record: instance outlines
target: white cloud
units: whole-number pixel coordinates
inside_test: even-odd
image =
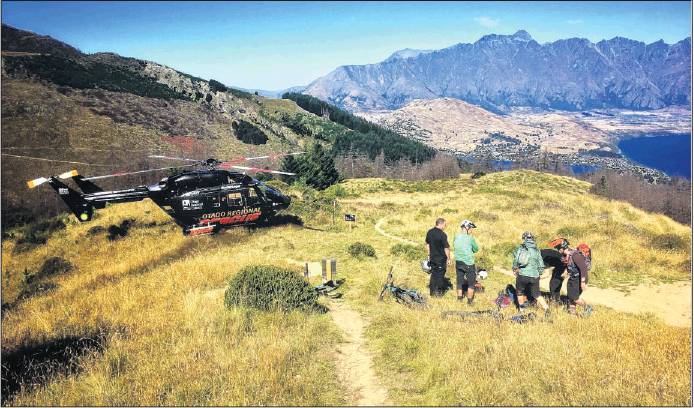
[[[580,19],[571,19],[566,21],[567,24],[574,25],[582,24],[584,22]]]
[[[481,16],[479,17],[475,17],[474,20],[476,22],[482,26],[487,28],[491,28],[495,27],[499,25],[499,19],[493,19],[489,17],[485,16]]]

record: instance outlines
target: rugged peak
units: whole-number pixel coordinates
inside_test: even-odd
[[[512,43],[513,41],[526,42],[533,41],[533,39],[527,31],[523,30],[519,30],[511,35],[488,34],[480,38],[479,43],[488,43],[492,44],[497,43]]]
[[[529,41],[533,40],[533,39],[530,34],[526,31],[521,29],[514,33],[512,36],[513,39],[525,41]]]
[[[391,61],[401,59],[405,59],[415,57],[419,55],[428,53],[433,51],[431,50],[420,50],[416,49],[407,48],[399,50],[390,55],[385,61]]]

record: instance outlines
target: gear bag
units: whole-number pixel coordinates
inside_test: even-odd
[[[530,252],[528,248],[523,244],[518,247],[516,252],[514,261],[518,266],[520,268],[524,268],[529,264],[530,258]]]

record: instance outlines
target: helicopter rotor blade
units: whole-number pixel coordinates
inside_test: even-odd
[[[173,166],[154,169],[149,169],[137,171],[129,172],[122,172],[106,175],[96,176],[84,178],[84,180],[94,180],[131,175],[139,174],[157,171],[161,171],[166,170],[179,168],[196,166],[197,164],[184,165],[180,166]]]
[[[41,177],[26,182],[29,188],[34,188],[49,181],[51,179],[45,177]],[[78,171],[76,170],[71,170],[71,171],[60,174],[58,177],[62,179],[67,179],[78,175]]]
[[[49,159],[29,156],[9,154],[5,153],[0,154],[4,156],[24,159],[37,160],[41,161],[61,163],[76,164],[92,166],[105,167],[110,167],[110,165],[97,164],[75,161],[60,160],[54,159]]]
[[[261,172],[277,174],[288,175],[296,175],[295,173],[285,172],[273,170],[264,169],[260,168],[249,167],[243,166],[230,165],[225,167],[229,167],[237,169],[245,170],[257,172]]]
[[[276,154],[261,156],[245,158],[245,160],[252,160],[271,159],[275,159],[280,157],[298,155],[304,154],[307,152],[293,152],[291,153],[284,153]]]
[[[34,188],[48,181],[49,181],[49,179],[44,177],[42,177],[28,181],[27,182],[28,187],[30,188]]]
[[[224,161],[219,164],[220,167],[230,167],[238,164],[245,161],[269,159],[273,160],[280,157],[296,155],[305,154],[305,152],[295,152],[291,153],[284,153],[268,155],[252,157],[240,157],[235,159]]]
[[[58,177],[62,179],[66,179],[74,177],[78,175],[78,171],[76,170],[71,170],[71,171],[60,174]]]
[[[193,162],[199,163],[202,160],[197,160],[193,159],[185,158],[172,157],[160,155],[150,155],[147,157],[152,158],[166,159],[173,160],[177,160]]]

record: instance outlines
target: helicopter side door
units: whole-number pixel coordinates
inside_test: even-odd
[[[242,191],[245,205],[245,210],[247,214],[245,222],[253,222],[257,220],[261,217],[263,212],[267,210],[267,201],[262,193],[257,186],[250,185],[252,186],[245,187]]]

